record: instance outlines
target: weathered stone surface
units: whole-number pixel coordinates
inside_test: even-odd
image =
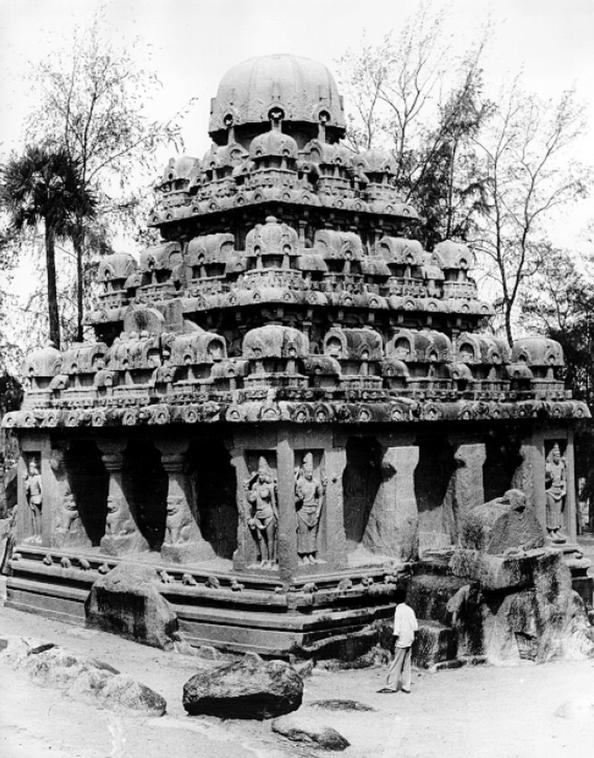
[[[0,654],[16,668],[26,671],[31,678],[45,685],[51,685],[64,689],[69,696],[97,700],[104,707],[114,710],[125,709],[145,715],[160,716],[166,712],[166,701],[162,696],[145,685],[132,678],[120,673],[108,664],[94,659],[81,656],[54,644],[26,638],[13,637],[5,639],[6,645]]]
[[[507,490],[504,496],[474,508],[467,514],[462,523],[461,546],[468,549],[484,551],[491,554],[503,554],[514,548],[529,550],[544,546],[545,536],[533,510],[527,503],[525,494],[518,489]]]
[[[156,586],[154,570],[149,568],[127,563],[122,563],[94,583],[85,604],[85,609],[87,625],[127,637],[151,646],[167,649],[172,647],[178,627],[177,617],[167,602],[160,594]]]
[[[437,622],[421,620],[419,624],[419,628],[414,641],[412,653],[413,661],[417,666],[427,668],[439,662],[455,658],[457,651],[457,636],[453,629]]]
[[[381,463],[381,480],[369,516],[363,538],[363,545],[373,553],[391,556],[407,560],[413,557],[416,549],[418,521],[418,514],[414,488],[414,472],[419,456],[418,446],[407,446],[391,447],[385,450]]]
[[[198,673],[186,682],[183,691],[183,706],[190,715],[208,714],[226,718],[243,718],[260,719],[269,718],[294,711],[301,705],[303,692],[303,680],[289,664],[279,660],[263,661],[248,656],[231,664]]]
[[[555,551],[549,551],[533,556],[533,585],[529,588],[502,596],[485,592],[481,601],[484,645],[484,651],[491,663],[503,663],[518,662],[523,659],[541,662],[556,659],[581,659],[594,657],[594,630],[590,625],[582,602],[578,595],[572,590],[570,572],[564,564],[561,554]]]
[[[290,714],[275,719],[272,723],[272,730],[293,741],[307,744],[324,750],[343,751],[351,744],[341,734],[331,727],[319,722],[314,718],[300,714]]]
[[[0,573],[6,573],[8,567],[8,563],[10,559],[15,541],[14,528],[14,517],[0,519]]]
[[[449,568],[455,576],[479,582],[485,590],[498,590],[527,587],[531,585],[534,554],[527,554],[516,557],[510,556],[499,556],[480,551],[464,549],[458,549],[453,554],[449,563]]]

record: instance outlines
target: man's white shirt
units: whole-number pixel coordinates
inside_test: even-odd
[[[394,629],[393,634],[397,637],[396,646],[402,648],[411,646],[414,640],[414,635],[418,628],[417,620],[413,609],[405,603],[399,603],[396,607],[394,618]]]

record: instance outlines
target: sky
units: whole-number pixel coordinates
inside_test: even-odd
[[[145,43],[138,49],[150,49],[150,61],[140,54],[139,65],[151,65],[163,83],[147,109],[157,118],[169,117],[193,98],[197,99],[183,125],[186,152],[200,157],[208,147],[207,128],[210,102],[225,71],[241,60],[263,54],[286,52],[317,59],[336,72],[338,59],[349,48],[359,45],[364,32],[372,43],[391,30],[397,33],[406,17],[419,5],[415,0],[105,0],[0,0],[0,161],[10,150],[22,147],[24,117],[32,103],[26,76],[28,70],[56,48],[67,44],[77,26],[87,26],[102,6],[116,43],[129,46],[137,36]],[[528,88],[543,96],[553,96],[575,85],[591,128],[576,147],[576,157],[594,165],[594,103],[591,84],[594,79],[594,0],[452,0],[446,4],[436,0],[430,5],[445,9],[453,46],[460,54],[478,39],[487,20],[492,20],[492,30],[483,61],[493,85],[522,71]],[[583,230],[594,217],[590,200],[565,211],[555,222],[550,234],[556,244],[591,250]]]
[[[101,5],[118,41],[128,44],[138,35],[152,47],[152,64],[164,86],[155,96],[153,106],[157,115],[171,114],[194,96],[198,101],[186,122],[185,139],[189,153],[202,154],[208,146],[206,131],[210,101],[224,72],[232,65],[251,56],[279,52],[287,52],[317,59],[336,70],[336,61],[348,47],[357,46],[364,30],[370,40],[379,39],[389,30],[398,31],[404,19],[417,5],[417,0],[281,0],[277,2],[251,0],[104,0],[0,0],[0,91],[4,99],[0,121],[0,151],[18,144],[28,101],[25,77],[28,65],[42,59],[56,46],[66,43],[76,25],[87,25]],[[594,0],[452,0],[448,3],[432,2],[433,7],[446,7],[454,48],[464,50],[477,37],[484,22],[491,17],[494,29],[486,51],[485,67],[495,79],[513,75],[523,68],[528,86],[543,95],[552,95],[575,84],[585,101],[589,99],[594,70]],[[594,101],[585,103],[590,122],[594,125]]]

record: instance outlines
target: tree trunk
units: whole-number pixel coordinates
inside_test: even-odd
[[[48,306],[49,324],[49,338],[56,348],[60,349],[60,326],[58,305],[56,279],[55,252],[55,232],[52,226],[46,220],[45,227],[45,240],[47,279]]]
[[[77,318],[76,341],[81,343],[83,340],[84,293],[84,276],[83,263],[84,241],[85,233],[83,220],[79,218],[76,223],[72,241],[76,256],[77,270]]]
[[[506,334],[508,343],[510,347],[513,347],[513,338],[511,322],[511,311],[512,305],[509,303],[505,303],[504,306],[505,311],[504,313]]]

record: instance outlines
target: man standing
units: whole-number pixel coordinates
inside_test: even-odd
[[[384,693],[397,692],[400,684],[401,691],[408,694],[411,690],[411,649],[418,626],[416,616],[413,610],[406,602],[406,590],[398,589],[395,594],[396,606],[394,618],[394,628],[393,635],[395,639],[394,657],[387,674],[386,686],[378,691]]]

